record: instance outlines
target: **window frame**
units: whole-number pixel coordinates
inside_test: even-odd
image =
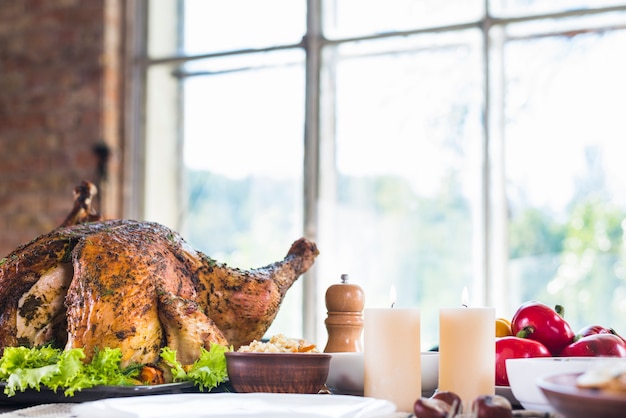
[[[126,39],[127,71],[126,105],[129,110],[125,125],[128,133],[124,156],[124,188],[125,216],[158,221],[176,229],[180,224],[182,171],[181,140],[183,134],[181,126],[182,112],[179,82],[183,76],[178,70],[180,65],[189,61],[301,47],[306,55],[306,75],[303,178],[303,234],[313,240],[317,237],[320,160],[320,148],[322,143],[320,88],[324,68],[322,56],[325,48],[343,43],[476,28],[483,32],[483,115],[484,133],[482,153],[483,162],[480,228],[479,235],[481,246],[476,288],[482,290],[477,302],[493,306],[499,311],[510,310],[507,300],[508,253],[507,212],[504,179],[504,73],[502,51],[506,41],[503,29],[508,24],[549,19],[559,19],[626,11],[626,5],[513,17],[494,17],[489,12],[489,0],[484,0],[484,14],[480,19],[459,24],[340,39],[324,38],[322,26],[322,0],[307,0],[307,33],[299,43],[258,49],[237,50],[218,53],[186,56],[179,53],[181,43],[180,16],[182,0],[170,3],[168,11],[147,0],[127,3]],[[317,280],[315,266],[305,275],[302,301],[304,337],[316,342],[320,319],[316,312],[320,296],[317,291]],[[159,86],[167,85],[168,95],[163,103],[149,99],[149,91],[154,88],[155,69],[159,71]],[[153,40],[158,36],[162,40],[169,36],[168,47],[154,51],[150,50]],[[147,121],[156,114],[167,115],[157,127]],[[149,22],[159,18],[159,35],[152,31]],[[163,26],[171,32],[163,36]],[[162,166],[174,170],[174,176]],[[326,102],[323,112],[330,112]]]

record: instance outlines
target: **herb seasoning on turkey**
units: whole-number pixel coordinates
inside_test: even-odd
[[[294,242],[283,260],[258,269],[246,270],[228,267],[193,249],[174,231],[156,223],[127,220],[108,220],[61,227],[16,249],[0,263],[0,348],[19,346],[33,347],[48,344],[64,349],[83,348],[88,362],[96,349],[107,347],[121,349],[121,366],[158,363],[163,346],[176,351],[178,360],[183,364],[192,364],[199,356],[202,348],[209,349],[212,343],[237,348],[254,340],[261,339],[275,317],[285,294],[298,277],[309,269],[318,253],[316,245],[303,237]]]

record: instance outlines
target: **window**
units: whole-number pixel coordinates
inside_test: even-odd
[[[316,241],[321,252],[315,265],[290,291],[270,332],[303,335],[323,346],[326,340],[324,291],[345,273],[365,290],[367,307],[389,306],[392,286],[397,289],[396,305],[421,307],[423,349],[438,343],[438,308],[459,305],[463,288],[469,288],[470,304],[495,306],[498,316],[510,316],[521,302],[532,299],[566,306],[566,317],[575,328],[598,322],[625,334],[626,296],[626,173],[620,160],[626,153],[626,63],[620,53],[626,45],[626,1],[607,0],[451,0],[445,3],[429,0],[239,0],[235,1],[175,0],[149,3],[145,141],[140,151],[146,162],[135,176],[143,181],[142,216],[180,230],[192,245],[219,260],[242,268],[259,267],[282,258],[292,241],[305,234]]]

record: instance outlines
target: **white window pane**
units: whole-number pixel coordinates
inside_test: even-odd
[[[209,76],[196,76],[185,79],[184,160],[186,180],[183,227],[184,235],[192,245],[216,259],[241,268],[261,267],[284,257],[293,241],[302,236],[302,189],[304,76],[302,60],[298,65],[272,67],[272,54],[267,54],[267,67]],[[301,285],[297,283],[288,293],[275,324],[286,334],[302,336]]]
[[[567,318],[576,329],[594,322],[619,328],[622,333],[626,332],[623,322],[617,320],[626,316],[626,259],[624,251],[624,231],[626,215],[626,173],[623,162],[626,151],[626,123],[623,116],[626,112],[626,61],[617,52],[626,44],[626,30],[557,37],[530,39],[510,43],[506,48],[505,70],[507,74],[506,107],[507,120],[505,134],[507,195],[510,211],[510,276],[513,298],[519,302],[532,299],[565,305]]]
[[[552,13],[583,9],[598,8],[614,6],[626,5],[623,0],[524,0],[490,0],[489,5],[491,13],[495,15],[510,16],[517,16],[538,14],[545,13]]]
[[[423,341],[426,346],[436,342],[438,308],[459,304],[462,287],[469,286],[473,302],[506,305],[510,310],[529,298],[566,304],[566,316],[575,326],[597,321],[626,333],[625,325],[615,322],[626,315],[624,236],[626,179],[619,161],[623,154],[624,76],[624,11],[563,18],[533,19],[529,14],[561,12],[576,8],[626,6],[626,1],[484,0],[323,0],[324,37],[340,41],[324,47],[321,101],[320,195],[317,231],[321,255],[316,263],[318,344],[325,344],[323,292],[345,272],[365,288],[368,306],[388,306],[390,285],[398,287],[398,305],[421,306],[423,314]],[[167,175],[160,157],[167,154],[184,165],[183,210],[168,210],[182,218],[182,232],[196,247],[229,264],[249,268],[282,258],[289,244],[301,234],[303,211],[304,51],[286,50],[268,53],[231,54],[187,62],[179,72],[151,67],[146,147],[148,160],[147,183],[151,196],[172,189],[155,174]],[[151,57],[174,56],[181,52],[197,54],[298,43],[305,32],[305,0],[220,2],[205,0],[166,3],[161,10],[150,6],[157,23],[150,28]],[[522,17],[514,24],[502,19],[469,31],[448,31],[356,42],[342,38],[476,22],[483,16],[485,4],[497,17]],[[301,336],[302,288],[298,285],[289,292],[274,329]],[[183,110],[184,147],[180,156],[175,132],[179,105]],[[483,61],[482,28],[493,29],[489,61]],[[484,79],[490,75],[490,109],[483,115]],[[181,90],[165,82],[172,73],[184,80]],[[178,33],[170,18],[176,11],[185,13]],[[161,212],[164,198],[145,200]],[[482,119],[490,122],[489,142],[485,141]],[[488,194],[482,195],[483,180],[489,180]],[[482,67],[487,62],[492,63],[489,74]],[[178,103],[177,92],[186,96]]]
[[[323,153],[320,235],[320,248],[326,250],[318,266],[323,289],[339,279],[339,273],[349,273],[353,283],[363,286],[366,296],[366,307],[390,306],[389,292],[393,284],[398,290],[397,306],[419,306],[423,311],[422,338],[425,348],[436,344],[438,333],[437,315],[440,306],[460,306],[462,290],[466,286],[472,291],[474,302],[480,303],[480,295],[473,292],[473,285],[480,275],[480,245],[473,245],[480,234],[479,216],[482,130],[481,117],[481,86],[479,32],[463,32],[448,36],[409,38],[393,44],[386,42],[387,49],[402,51],[395,53],[367,54],[364,49],[382,49],[383,45],[353,46],[339,49],[336,65],[335,158]]]
[[[539,34],[548,35],[552,35],[560,33],[568,33],[573,36],[579,32],[603,31],[606,28],[622,28],[626,19],[626,11],[617,11],[591,15],[553,19],[539,19],[517,24],[511,24],[506,26],[506,34],[509,39],[537,37]]]
[[[190,55],[231,50],[266,47],[284,44],[294,44],[299,43],[306,31],[306,0],[301,0],[184,0],[184,52]]]
[[[324,28],[325,34],[330,38],[343,38],[370,35],[394,31],[400,31],[462,23],[478,20],[483,15],[483,0],[384,0],[323,0]]]

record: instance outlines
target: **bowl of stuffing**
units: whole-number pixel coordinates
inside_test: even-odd
[[[225,353],[229,379],[234,391],[242,393],[289,393],[312,394],[317,393],[324,389],[329,370],[331,355],[319,352],[316,346],[302,339],[286,338],[282,333],[271,337],[267,342],[256,341],[241,347],[236,351]]]

